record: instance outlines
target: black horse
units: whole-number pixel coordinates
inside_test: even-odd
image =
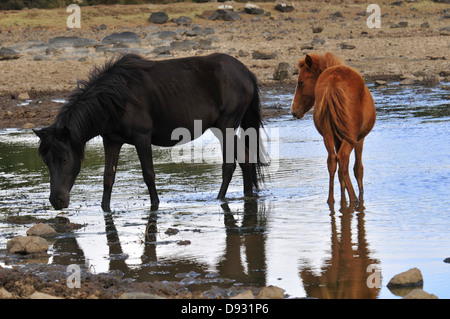
[[[249,146],[247,140],[244,159],[238,161],[243,173],[245,196],[253,196],[253,186],[257,189],[261,166],[267,163],[263,149],[260,144],[260,130],[262,123],[259,91],[256,78],[241,62],[225,54],[214,54],[203,57],[194,57],[161,61],[149,61],[137,55],[128,54],[110,61],[103,67],[95,67],[87,81],[80,81],[78,86],[70,95],[67,102],[60,110],[53,124],[45,128],[33,131],[40,137],[39,153],[50,170],[50,202],[56,210],[68,207],[70,198],[69,194],[81,167],[86,142],[95,136],[102,135],[105,154],[104,188],[102,207],[104,211],[110,211],[110,201],[120,150],[124,142],[135,146],[140,160],[144,179],[150,194],[152,209],[158,209],[159,200],[156,189],[151,145],[171,147],[179,142],[172,139],[172,132],[177,128],[186,128],[194,139],[194,120],[202,120],[201,134],[209,128],[214,128],[225,136],[229,128],[237,130],[239,126],[245,131],[250,128],[256,130],[257,144],[256,154]],[[230,147],[221,139],[223,157],[222,174],[222,184],[217,198],[224,198],[233,173],[236,167],[236,146],[240,138],[234,135],[234,155],[231,161],[227,160]]]

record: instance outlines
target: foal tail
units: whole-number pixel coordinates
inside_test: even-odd
[[[263,126],[261,106],[260,102],[259,89],[256,77],[251,72],[250,75],[254,88],[252,100],[243,117],[240,126],[246,132],[248,128],[252,128],[256,131],[257,145],[252,145],[251,140],[248,145],[250,162],[252,171],[252,183],[255,188],[258,189],[258,180],[264,180],[262,168],[269,165],[269,158],[265,147],[262,140],[261,134],[263,131]]]
[[[322,98],[319,98],[319,102],[315,107],[315,119],[324,126],[325,130],[330,132],[341,141],[346,141],[353,146],[357,143],[357,135],[355,131],[355,126],[352,120],[352,116],[349,109],[349,99],[344,89],[342,82],[328,82],[324,87],[322,94]]]

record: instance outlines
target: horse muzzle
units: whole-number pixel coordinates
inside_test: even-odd
[[[69,197],[67,196],[55,196],[51,195],[49,199],[51,203],[55,210],[60,210],[68,207],[69,205]]]

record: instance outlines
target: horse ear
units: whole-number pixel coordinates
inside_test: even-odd
[[[36,129],[32,129],[33,132],[40,138],[42,138],[43,134],[43,129],[40,130]]]
[[[308,55],[306,55],[305,60],[306,65],[310,68],[312,68],[313,63],[312,58]]]

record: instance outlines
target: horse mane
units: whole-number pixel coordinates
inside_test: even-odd
[[[69,130],[70,141],[79,151],[82,144],[80,156],[83,156],[85,143],[91,138],[98,135],[98,129],[108,120],[116,121],[123,115],[127,103],[137,104],[137,100],[129,88],[131,82],[142,82],[140,70],[147,69],[151,66],[152,62],[144,59],[138,55],[128,54],[107,61],[102,67],[95,66],[89,75],[87,80],[79,80],[77,86],[68,97],[68,101],[61,108],[52,126],[55,128],[54,132],[57,136],[65,127]]]
[[[339,57],[330,52],[326,52],[325,54],[312,53],[307,55],[312,58],[313,64],[312,62],[312,67],[310,70],[318,76],[319,75],[326,69],[334,66],[341,65],[345,65],[342,59]],[[306,65],[305,58],[306,60],[306,56],[300,60],[298,64],[299,69],[300,69]]]

